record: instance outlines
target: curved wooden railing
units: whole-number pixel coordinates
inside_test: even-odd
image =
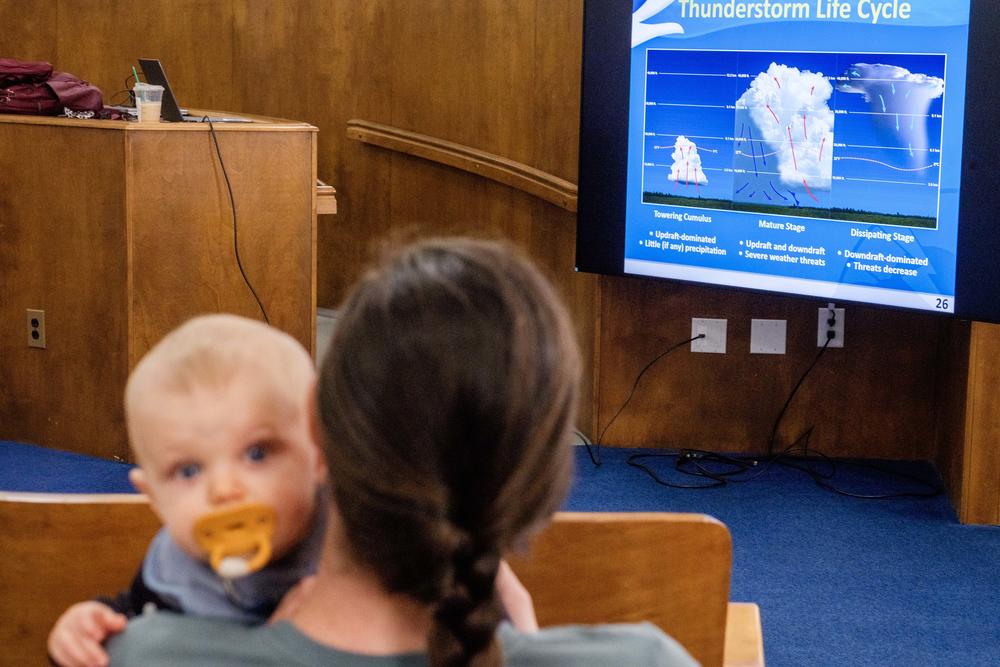
[[[577,211],[577,186],[570,182],[522,163],[464,145],[369,121],[354,119],[347,123],[347,136],[352,139],[410,155],[479,175],[531,194],[571,212]]]

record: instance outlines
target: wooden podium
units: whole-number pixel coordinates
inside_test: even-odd
[[[144,353],[167,332],[197,313],[228,312],[264,319],[251,285],[273,325],[290,333],[312,352],[315,344],[316,128],[303,123],[255,117],[252,123],[213,124],[235,203],[235,225],[227,183],[208,123],[142,123],[0,115],[0,353],[0,437],[105,457],[129,458],[121,397],[128,374]],[[29,347],[29,309],[44,311],[45,349]],[[245,277],[237,262],[237,246]]]

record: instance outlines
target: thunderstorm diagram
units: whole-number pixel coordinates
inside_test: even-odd
[[[944,56],[933,54],[754,52],[649,49],[646,57],[642,171],[644,204],[668,204],[924,228],[936,228],[940,182]]]

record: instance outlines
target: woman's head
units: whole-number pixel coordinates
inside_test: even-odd
[[[422,241],[395,254],[357,284],[338,316],[337,328],[321,371],[318,406],[336,501],[348,544],[357,562],[372,569],[388,591],[408,595],[434,608],[435,622],[428,644],[433,664],[466,664],[472,659],[490,662],[497,656],[493,636],[500,614],[493,596],[493,582],[500,556],[556,511],[565,494],[573,466],[569,442],[578,396],[579,357],[570,321],[548,282],[515,250],[506,244],[460,239]]]

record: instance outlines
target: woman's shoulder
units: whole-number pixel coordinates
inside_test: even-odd
[[[256,664],[247,661],[247,653],[254,644],[255,628],[224,620],[200,618],[160,611],[137,617],[129,622],[124,632],[111,638],[107,645],[111,665],[115,667],[135,665],[150,667],[191,664],[235,665]]]
[[[499,635],[509,667],[542,667],[571,664],[575,666],[622,664],[662,667],[693,667],[699,664],[676,642],[652,623],[592,625],[574,625],[546,628],[536,633],[520,633],[506,623],[501,626]]]
[[[111,667],[204,667],[284,667],[288,665],[304,665],[352,667],[418,667],[427,665],[425,655],[417,653],[392,656],[375,656],[355,654],[317,643],[286,621],[266,625],[246,626],[227,620],[198,618],[165,612],[159,612],[132,620],[123,633],[112,638],[107,645]]]
[[[314,643],[286,623],[264,626],[250,627],[228,622],[159,612],[132,620],[121,635],[112,638],[108,645],[112,667],[142,666],[149,667],[210,664],[219,667],[287,664],[293,654],[299,664],[355,664],[350,660],[353,656]],[[622,664],[638,667],[694,667],[698,665],[678,643],[650,623],[601,625],[578,625],[547,628],[535,633],[520,633],[505,622],[498,631],[508,667],[554,667],[558,666],[591,667]],[[418,653],[387,660],[385,664],[401,665],[424,664],[425,658]]]

